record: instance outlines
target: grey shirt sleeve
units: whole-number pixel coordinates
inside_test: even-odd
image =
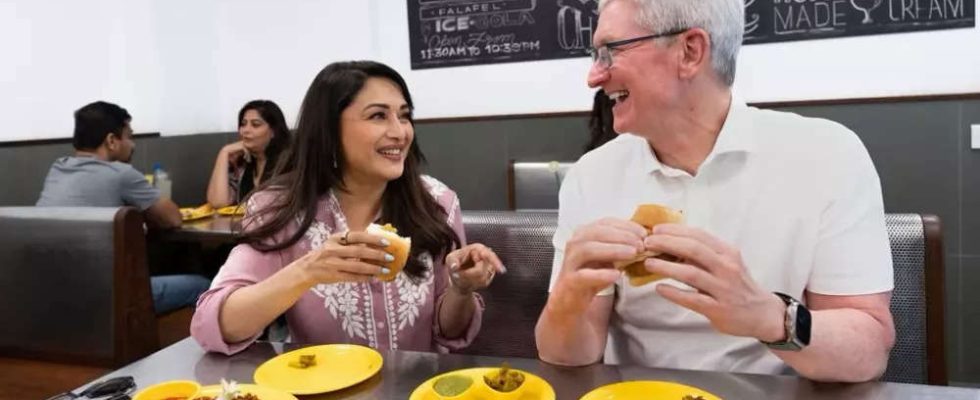
[[[150,185],[144,175],[132,167],[127,165],[120,177],[120,194],[123,201],[126,205],[134,206],[141,211],[145,211],[159,200],[160,194],[158,189]]]

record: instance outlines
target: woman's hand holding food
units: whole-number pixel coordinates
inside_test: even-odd
[[[331,235],[325,244],[293,262],[290,266],[300,273],[301,278],[309,286],[325,283],[352,282],[368,282],[383,274],[387,274],[391,271],[383,265],[394,260],[393,256],[382,250],[390,244],[388,240],[382,237],[364,232],[345,232]]]
[[[473,243],[451,252],[445,257],[445,265],[449,266],[451,285],[462,294],[469,294],[476,290],[489,286],[497,273],[506,273],[506,269],[496,254],[488,247],[481,244]]]

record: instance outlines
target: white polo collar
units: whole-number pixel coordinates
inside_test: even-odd
[[[714,147],[700,167],[707,165],[720,156],[729,153],[749,153],[756,148],[751,119],[746,112],[748,108],[743,101],[733,95],[728,114],[726,118]],[[647,145],[640,149],[640,168],[650,173],[659,171],[668,176],[679,176],[686,175],[686,172],[671,167],[661,163],[646,141]]]

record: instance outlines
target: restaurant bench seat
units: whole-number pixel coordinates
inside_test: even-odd
[[[534,326],[547,298],[553,254],[552,237],[556,228],[557,213],[552,211],[529,211],[523,212],[501,211],[463,211],[463,220],[467,242],[472,243],[481,243],[492,248],[509,271],[505,274],[498,274],[490,287],[480,292],[486,304],[481,331],[472,344],[461,352],[469,354],[524,357],[538,357],[534,340]]]
[[[157,317],[154,313],[146,257],[146,245],[142,215],[132,207],[112,208],[0,207],[0,296],[0,301],[0,356],[30,358],[114,367],[123,365],[149,354],[160,347]],[[173,320],[185,319],[186,309],[163,318],[164,325],[174,325]],[[185,325],[183,336],[187,336]]]
[[[498,276],[490,287],[481,292],[487,305],[481,331],[471,346],[461,352],[466,354],[527,357],[537,357],[533,327],[547,299],[553,252],[551,241],[556,227],[557,213],[553,211],[464,211],[463,220],[468,241],[482,243],[494,249],[508,269],[508,274]],[[946,372],[944,338],[942,240],[939,220],[936,216],[913,214],[887,214],[886,219],[895,271],[895,287],[891,307],[895,320],[898,341],[892,351],[887,371],[882,379],[889,381],[913,383],[946,384]]]
[[[541,210],[556,209],[558,205],[558,194],[561,183],[570,167],[575,163],[571,162],[519,162],[511,161],[508,166],[508,208],[512,210]]]

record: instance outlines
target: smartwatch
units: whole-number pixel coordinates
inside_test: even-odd
[[[785,332],[785,340],[776,342],[764,342],[770,349],[784,351],[800,351],[809,344],[811,336],[811,316],[809,311],[802,303],[790,296],[783,293],[774,292],[786,305],[784,324]]]

